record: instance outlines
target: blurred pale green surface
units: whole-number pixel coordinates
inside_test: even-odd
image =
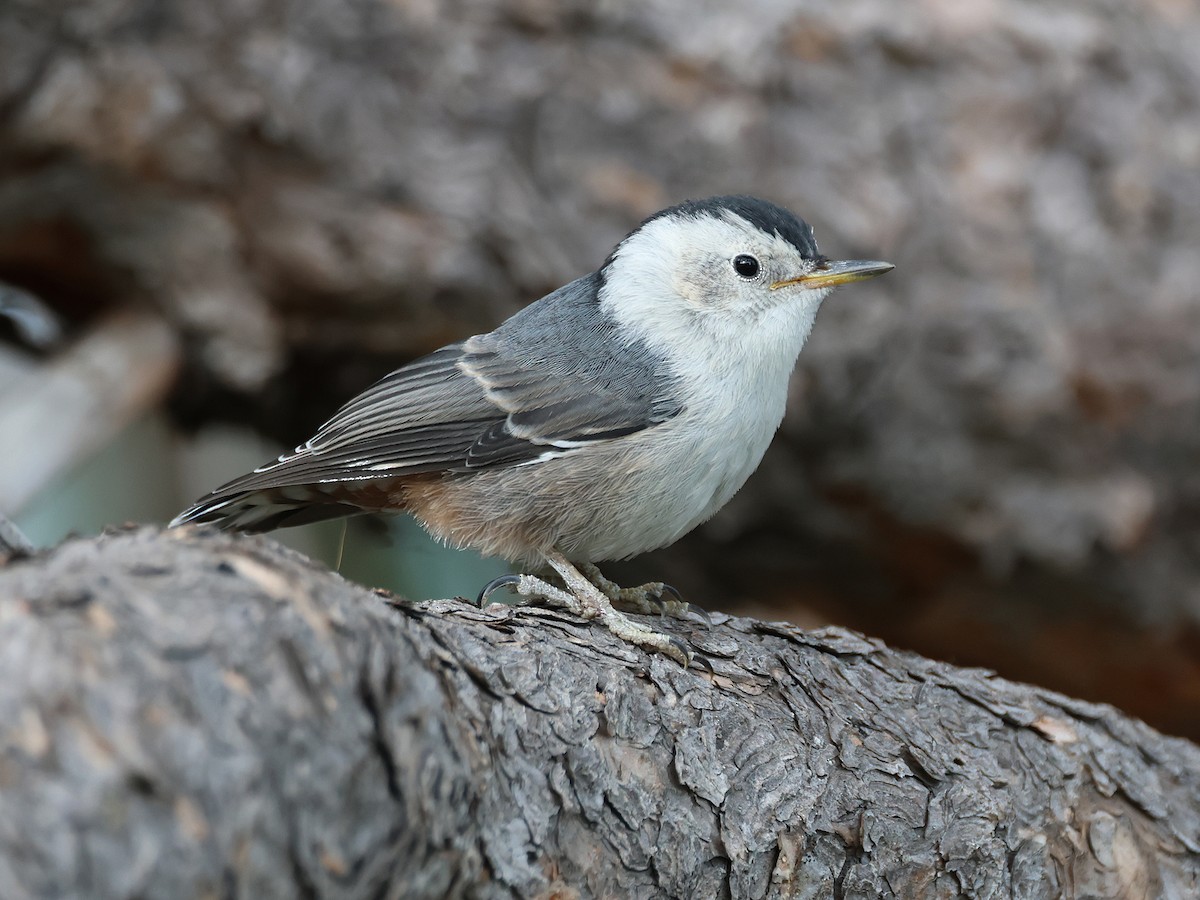
[[[165,522],[203,493],[277,455],[281,450],[247,431],[224,428],[208,429],[191,440],[176,437],[163,417],[155,415],[136,423],[90,460],[42,492],[13,519],[37,547],[52,546],[70,534],[93,535],[107,526],[129,522]],[[347,520],[340,572],[349,579],[365,585],[385,588],[412,599],[457,596],[474,597],[485,582],[508,570],[502,561],[485,559],[472,552],[455,550],[438,545],[408,516]],[[342,522],[328,522],[274,532],[270,537],[334,566],[343,534]]]

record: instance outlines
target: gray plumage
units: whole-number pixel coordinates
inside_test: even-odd
[[[360,511],[343,503],[325,503],[321,509],[289,508],[288,488],[431,473],[462,474],[497,467],[513,467],[569,452],[590,442],[626,436],[664,422],[681,412],[673,377],[662,360],[640,342],[625,339],[597,302],[601,275],[593,273],[568,284],[518,312],[495,331],[452,344],[394,371],[339,409],[311,439],[291,453],[221,487],[178,516],[172,523],[214,522],[252,532],[304,523]],[[292,491],[297,507],[310,507],[321,495]]]

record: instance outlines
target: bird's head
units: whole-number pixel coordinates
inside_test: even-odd
[[[685,342],[687,334],[701,332],[717,340],[764,339],[764,332],[795,331],[801,344],[821,300],[836,285],[876,277],[894,268],[891,264],[877,261],[831,261],[819,253],[811,226],[784,208],[764,200],[746,196],[726,196],[682,203],[651,216],[619,243],[601,269],[603,284],[601,298],[613,316],[640,336],[655,335],[669,343]]]

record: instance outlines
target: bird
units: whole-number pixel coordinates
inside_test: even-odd
[[[602,576],[595,563],[632,557],[671,544],[722,509],[756,469],[784,416],[789,378],[823,300],[833,287],[875,277],[895,268],[885,261],[831,260],[819,253],[811,225],[777,204],[745,194],[685,201],[649,216],[617,243],[600,267],[522,308],[493,330],[450,344],[393,371],[337,410],[305,443],[203,497],[170,522],[173,527],[200,522],[252,533],[367,512],[409,512],[441,542],[502,558],[530,573],[504,576],[485,587],[479,602],[500,586],[515,590],[522,602],[545,602],[602,624],[623,640],[689,665],[694,654],[682,643],[632,619],[625,612],[687,608],[660,581],[624,590]]]

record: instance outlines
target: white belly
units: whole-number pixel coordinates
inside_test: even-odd
[[[690,341],[666,340],[658,350],[669,355],[683,411],[668,421],[632,435],[592,444],[534,465],[478,474],[446,485],[438,503],[451,508],[443,518],[455,524],[439,528],[434,516],[424,516],[429,528],[448,541],[512,560],[539,560],[550,547],[579,563],[628,558],[672,543],[723,508],[756,469],[783,417],[789,376],[815,314],[820,295],[813,291],[806,305],[780,307],[764,317],[755,334],[736,333],[741,343],[732,344],[729,335],[696,332]],[[662,337],[648,325],[639,334]]]
[[[608,514],[593,522],[589,533],[572,535],[574,547],[567,554],[583,559],[598,560],[626,558],[670,544],[710,518],[732,498],[758,466],[783,416],[786,381],[764,396],[765,385],[755,385],[760,393],[752,399],[736,392],[729,395],[732,402],[719,407],[688,408],[678,419],[638,435],[623,452],[602,505]]]
[[[409,505],[435,535],[457,546],[466,546],[514,561],[540,562],[551,548],[579,563],[626,558],[670,544],[709,518],[733,496],[758,465],[782,417],[785,382],[771,398],[760,394],[754,402],[737,392],[743,401],[722,406],[695,403],[670,421],[631,436],[594,444],[547,461],[440,482],[428,506]]]

